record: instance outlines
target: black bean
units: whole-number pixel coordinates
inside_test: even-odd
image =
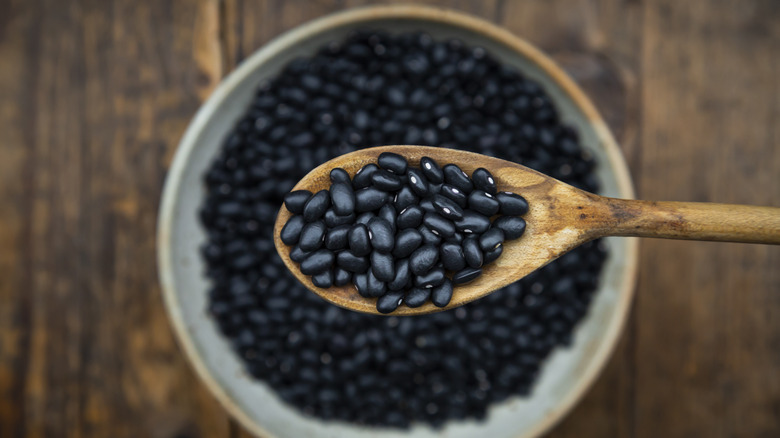
[[[377,215],[377,217],[381,218],[388,222],[390,226],[393,233],[397,232],[396,231],[397,225],[396,223],[398,215],[394,207],[390,204],[386,204],[381,207]]]
[[[452,278],[452,282],[456,285],[463,284],[470,282],[474,280],[482,274],[482,269],[478,268],[473,268],[469,267],[462,270],[454,274]]]
[[[388,152],[384,152],[380,154],[377,161],[379,166],[380,167],[396,174],[401,175],[405,173],[407,169],[408,164],[405,158],[400,155],[393,153]]]
[[[403,302],[404,292],[405,291],[400,290],[396,291],[390,291],[378,299],[376,307],[379,312],[384,314],[388,314],[396,310],[399,305]]]
[[[396,210],[399,212],[407,208],[416,204],[419,200],[419,199],[410,186],[405,185],[405,186],[401,188],[395,196],[393,204]]]
[[[437,213],[436,207],[434,206],[432,200],[429,198],[425,198],[427,199],[424,199],[418,204],[425,212],[430,213]]]
[[[368,233],[371,246],[377,251],[384,253],[388,253],[392,251],[395,242],[392,228],[388,222],[380,217],[377,217],[370,220],[368,224]]]
[[[348,271],[344,269],[340,268],[335,268],[334,272],[334,276],[333,285],[338,287],[347,285],[351,282],[352,278],[352,274]]]
[[[462,246],[463,251],[466,263],[469,267],[474,268],[478,268],[482,266],[483,262],[483,254],[479,246],[478,240],[476,236],[472,236],[465,239]]]
[[[515,193],[507,192],[501,192],[496,195],[496,198],[500,205],[500,212],[502,215],[513,216],[522,216],[528,212],[529,206],[525,198]]]
[[[479,243],[480,249],[484,252],[490,251],[502,245],[504,241],[504,235],[503,231],[497,228],[492,228],[484,233],[479,237]]]
[[[467,174],[454,164],[448,164],[443,167],[444,180],[446,184],[454,187],[464,194],[469,194],[473,189],[473,184]]]
[[[342,225],[346,225],[354,223],[356,219],[355,213],[345,216],[341,216],[337,215],[333,209],[330,209],[325,212],[324,219],[325,224],[330,228],[334,228]]]
[[[494,221],[493,226],[503,231],[506,239],[509,240],[513,240],[522,236],[526,227],[526,222],[521,218],[510,216],[503,216],[498,218]]]
[[[340,168],[333,168],[330,173],[330,179],[332,183],[342,183],[351,184],[351,180],[349,175],[344,169]]]
[[[349,225],[342,225],[328,230],[325,239],[325,247],[328,249],[333,251],[342,249],[347,248],[348,244],[348,237],[351,226]]]
[[[444,242],[440,248],[440,258],[443,264],[443,267],[449,271],[458,271],[462,269],[466,266],[465,257],[461,245],[450,242]]]
[[[332,270],[328,269],[328,270],[312,276],[311,278],[314,285],[321,288],[329,288],[333,285],[334,279]]]
[[[300,271],[305,275],[312,275],[321,273],[331,268],[334,262],[334,253],[325,249],[321,249],[312,253],[300,263]]]
[[[301,233],[305,223],[303,216],[297,215],[290,218],[285,224],[282,229],[280,233],[280,237],[283,243],[287,245],[294,245],[298,243]]]
[[[428,157],[423,157],[420,161],[421,170],[424,175],[430,183],[435,184],[441,184],[444,180],[443,172],[436,162],[432,159]]]
[[[481,190],[475,190],[469,194],[468,201],[469,210],[470,209],[489,217],[495,215],[499,209],[499,203],[494,196]]]
[[[409,259],[403,258],[395,262],[394,271],[394,276],[392,280],[388,283],[388,290],[400,290],[405,288],[409,282],[411,278],[411,272],[409,266]]]
[[[414,308],[419,307],[425,303],[431,296],[432,288],[419,288],[415,287],[408,291],[404,299],[405,304],[410,308]]]
[[[417,275],[414,279],[416,287],[431,288],[442,284],[446,280],[445,271],[441,268],[434,268],[425,273],[421,275]]]
[[[436,208],[437,212],[445,218],[451,220],[461,219],[463,216],[463,209],[456,203],[452,200],[437,193],[432,199],[433,206]]]
[[[374,187],[380,190],[388,192],[389,191],[396,191],[402,189],[403,183],[401,177],[381,168],[380,170],[374,172],[371,176],[371,181]]]
[[[459,220],[454,221],[457,230],[465,234],[482,234],[490,228],[491,223],[489,218],[479,213],[468,210],[464,210],[463,217]]]
[[[373,251],[370,256],[371,268],[373,273],[377,279],[383,282],[389,282],[393,280],[395,275],[394,272],[394,260],[391,254],[383,253],[377,251]]]
[[[363,297],[369,298],[370,297],[368,285],[368,272],[363,273],[355,273],[353,276],[353,282],[359,294]]]
[[[441,284],[433,288],[432,292],[431,297],[432,302],[438,307],[443,307],[447,306],[450,302],[453,294],[453,284],[449,279],[445,279]]]
[[[453,236],[456,231],[455,225],[449,220],[436,213],[426,213],[423,220],[423,224],[436,234],[445,238]]]
[[[429,182],[428,187],[428,196],[432,196],[439,193],[444,185],[443,183],[434,184]]]
[[[361,257],[369,255],[372,249],[367,226],[362,224],[357,224],[352,226],[348,235],[348,239],[350,251],[356,256]]]
[[[304,251],[297,245],[290,251],[289,255],[291,260],[297,263],[299,263],[309,255],[309,252]]]
[[[332,207],[336,214],[340,216],[348,216],[354,213],[356,200],[354,191],[349,183],[333,183],[329,189]]]
[[[386,291],[386,283],[378,279],[374,274],[372,270],[368,270],[368,287],[367,292],[370,297],[379,297],[383,295]]]
[[[368,257],[364,256],[358,256],[350,251],[342,251],[338,253],[337,260],[338,266],[350,272],[357,273],[363,273],[367,271],[370,265]]]
[[[330,205],[330,197],[327,190],[321,190],[315,194],[305,203],[303,211],[303,217],[306,222],[312,222],[318,220],[323,216]]]
[[[446,184],[441,187],[440,193],[444,196],[454,201],[458,205],[462,208],[467,208],[467,195],[456,187]]]
[[[394,246],[392,253],[394,257],[399,258],[409,257],[423,242],[423,236],[418,230],[411,228],[400,231],[396,236]]]
[[[453,242],[459,244],[457,245],[461,245],[466,236],[469,236],[463,234],[457,231],[454,235],[447,239],[448,242]]]
[[[419,276],[424,274],[431,270],[438,260],[439,255],[438,248],[434,245],[430,244],[426,244],[414,251],[411,255],[409,260],[410,262],[410,268],[413,274]]]
[[[417,229],[423,237],[423,244],[439,245],[442,240],[440,236],[432,232],[429,228],[424,225],[420,225]]]
[[[483,266],[491,263],[499,258],[503,251],[503,245],[499,245],[493,249],[485,252],[483,259]]]
[[[302,214],[305,205],[312,195],[312,192],[305,190],[298,190],[287,193],[284,197],[284,203],[286,207],[291,213],[298,214]]]
[[[320,248],[323,244],[327,228],[322,220],[306,224],[301,231],[298,244],[302,250],[309,252]]]
[[[410,205],[401,211],[397,218],[396,224],[399,230],[410,228],[415,228],[419,226],[422,222],[424,215],[424,210],[420,207],[416,205]]]
[[[482,168],[477,168],[472,174],[471,178],[474,185],[476,189],[483,191],[495,196],[497,192],[497,187],[496,182],[492,174],[486,169]]]
[[[355,220],[355,224],[362,224],[367,226],[368,222],[376,216],[377,215],[373,212],[364,212],[357,216]]]
[[[428,183],[421,171],[417,169],[411,168],[407,170],[407,183],[412,190],[417,196],[424,197],[429,194],[428,187]]]
[[[356,203],[356,211],[360,213],[376,210],[385,204],[389,200],[389,195],[385,192],[372,187],[368,187],[355,191]]]
[[[370,163],[365,166],[358,171],[353,178],[353,187],[357,190],[367,187],[371,184],[371,178],[374,172],[380,169],[376,164]]]

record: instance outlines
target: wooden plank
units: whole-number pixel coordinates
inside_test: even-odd
[[[16,437],[25,435],[24,425],[21,420],[24,408],[25,378],[29,363],[29,331],[31,304],[26,286],[29,271],[23,250],[31,232],[27,218],[31,203],[27,195],[31,169],[31,154],[27,147],[30,131],[24,128],[28,125],[29,107],[25,92],[29,87],[29,71],[25,62],[27,50],[35,43],[23,37],[29,33],[34,22],[32,15],[27,11],[22,11],[18,2],[0,3],[0,130],[2,134],[0,168],[0,279],[0,365],[0,437]]]
[[[644,242],[642,271],[637,303],[636,382],[636,436],[641,437],[663,436],[674,437],[780,436],[780,319],[776,318],[780,303],[780,247],[648,240]],[[776,2],[758,1],[740,3],[660,1],[644,4],[644,37],[642,65],[642,195],[651,199],[704,201],[780,205],[780,152],[778,148],[780,116],[780,57],[777,49],[780,44],[780,7]]]
[[[224,436],[230,431],[227,417],[194,375],[175,344],[157,286],[154,245],[156,212],[165,170],[173,150],[190,117],[220,75],[217,1],[133,2],[65,2],[43,0],[2,4],[0,79],[3,118],[2,203],[2,318],[0,436],[58,436],[167,437],[179,435]]]
[[[192,114],[225,72],[274,36],[301,23],[348,6],[378,3],[360,0],[292,1],[201,0],[164,2],[11,0],[0,2],[0,131],[3,135],[0,175],[0,396],[0,436],[245,436],[200,384],[174,342],[159,296],[154,263],[155,216],[164,174],[178,140]],[[460,0],[423,2],[458,9],[498,22],[552,54],[587,91],[616,133],[644,198],[707,201],[778,205],[780,91],[779,6],[768,0],[741,3],[607,0],[483,1]],[[550,436],[777,436],[780,432],[780,324],[774,312],[780,302],[780,250],[759,246],[646,240],[643,244],[641,273],[634,315],[611,362],[589,394]]]

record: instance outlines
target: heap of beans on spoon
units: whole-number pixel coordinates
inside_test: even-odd
[[[422,157],[419,168],[410,167],[405,157],[384,151],[376,161],[361,168],[352,179],[345,170],[337,168],[330,171],[331,187],[313,194],[305,190],[292,191],[284,197],[284,205],[293,214],[282,229],[280,237],[285,244],[291,246],[290,258],[299,264],[303,274],[312,276],[312,283],[321,289],[353,283],[362,297],[377,297],[377,310],[382,313],[391,313],[404,301],[408,307],[419,307],[429,299],[438,307],[445,307],[451,300],[455,286],[473,281],[482,274],[482,266],[494,262],[502,254],[504,241],[520,238],[525,230],[525,221],[519,217],[528,211],[528,204],[522,196],[509,192],[499,192],[495,179],[488,170],[479,167],[470,177],[454,163],[441,166],[429,157]]]

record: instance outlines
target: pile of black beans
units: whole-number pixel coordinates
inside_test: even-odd
[[[583,245],[522,280],[458,309],[419,317],[372,316],[337,308],[310,292],[290,274],[275,251],[272,228],[286,193],[316,165],[358,148],[383,145],[414,144],[463,149],[517,162],[589,191],[598,191],[592,157],[581,147],[576,131],[562,123],[550,98],[539,85],[511,67],[502,66],[482,48],[466,46],[458,40],[436,41],[424,33],[387,34],[361,31],[340,42],[329,44],[313,56],[293,61],[272,80],[260,85],[256,96],[225,142],[205,176],[206,192],[200,217],[209,238],[202,250],[211,284],[208,311],[245,363],[248,373],[273,388],[281,399],[312,417],[369,425],[402,428],[416,422],[439,426],[449,420],[485,417],[488,407],[509,397],[528,395],[546,357],[556,346],[570,344],[575,325],[585,316],[607,252],[597,241]]]
[[[281,241],[292,247],[289,254],[304,275],[310,275],[315,286],[323,288],[353,284],[361,296],[377,298],[376,309],[383,314],[391,313],[404,301],[408,307],[419,307],[430,299],[438,307],[446,307],[452,298],[455,286],[473,281],[482,274],[482,267],[497,260],[502,253],[504,241],[521,237],[527,225],[520,216],[528,211],[528,203],[522,196],[511,192],[498,192],[496,180],[486,168],[476,169],[470,178],[457,164],[450,163],[442,167],[430,157],[422,157],[419,168],[410,167],[406,159],[396,153],[384,152],[379,155],[376,163],[367,164],[356,173],[353,180],[344,169],[336,168],[330,172],[331,188],[315,193],[305,190],[291,192],[285,196],[284,204],[292,214],[280,232]]]

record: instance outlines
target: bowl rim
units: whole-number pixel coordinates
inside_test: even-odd
[[[626,198],[634,198],[634,190],[626,162],[608,127],[590,100],[574,81],[551,59],[535,46],[505,29],[484,19],[446,8],[412,5],[384,5],[355,7],[321,17],[301,24],[275,37],[248,57],[223,79],[193,117],[176,149],[174,157],[165,179],[157,224],[157,252],[158,272],[164,302],[176,339],[201,380],[229,414],[251,433],[261,437],[274,437],[271,433],[253,420],[216,379],[201,359],[194,341],[188,330],[176,297],[171,240],[176,201],[185,171],[201,130],[211,115],[235,88],[260,65],[298,42],[316,34],[345,25],[360,22],[394,18],[434,21],[466,29],[496,41],[524,56],[545,72],[570,98],[591,124],[606,153],[608,163],[616,179],[619,192]],[[615,349],[626,321],[634,295],[638,262],[638,239],[627,237],[624,278],[615,305],[617,317],[607,328],[606,333],[588,366],[582,370],[582,376],[555,409],[530,428],[522,431],[518,437],[535,437],[548,431],[569,413],[592,385]]]

